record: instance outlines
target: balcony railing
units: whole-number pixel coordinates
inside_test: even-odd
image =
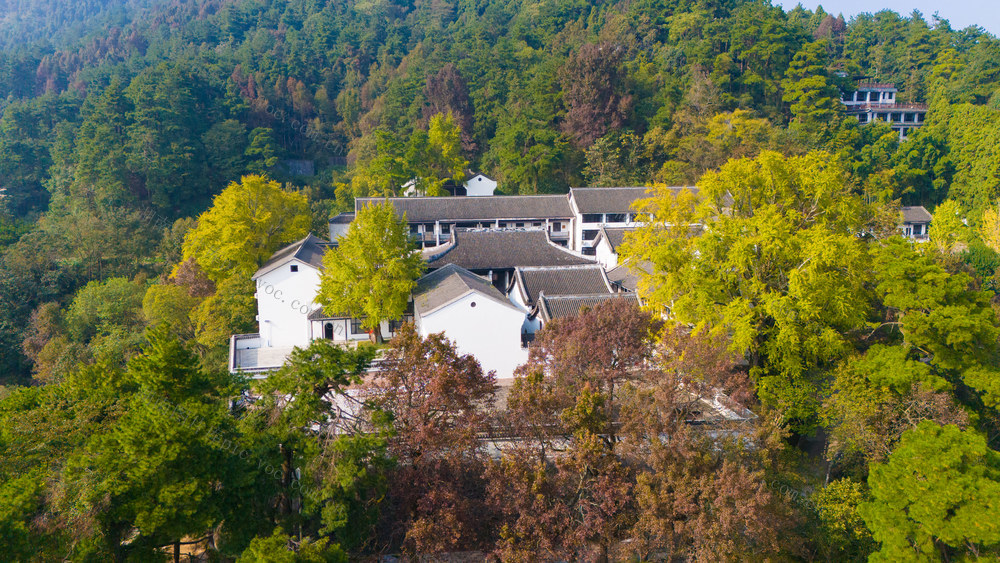
[[[885,103],[879,102],[844,102],[848,107],[848,111],[880,111],[903,110],[928,110],[927,104],[911,103],[901,103],[889,102]]]

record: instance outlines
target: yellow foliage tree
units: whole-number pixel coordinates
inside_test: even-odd
[[[183,260],[193,258],[211,280],[217,283],[233,275],[249,276],[280,247],[303,237],[310,231],[311,219],[307,200],[304,194],[284,191],[279,184],[263,176],[249,175],[242,178],[240,182],[233,182],[214,199],[212,207],[198,217],[197,225],[186,234],[183,246]]]
[[[935,209],[929,229],[929,238],[941,252],[950,253],[960,249],[969,239],[969,229],[962,217],[962,209],[954,199],[943,202]]]
[[[253,285],[249,278],[278,248],[303,237],[309,232],[311,218],[305,194],[284,191],[278,183],[258,175],[249,175],[231,184],[214,199],[212,207],[198,217],[197,224],[184,237],[182,262],[193,259],[215,285],[215,293],[192,308],[190,316],[199,343],[210,347],[224,344],[230,333],[252,329],[254,312]]]
[[[984,244],[996,252],[1000,252],[1000,200],[997,205],[987,208],[984,213],[980,224],[979,233]]]

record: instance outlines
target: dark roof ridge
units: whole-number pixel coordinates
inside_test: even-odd
[[[522,270],[541,270],[564,269],[600,268],[602,268],[601,265],[595,262],[595,263],[582,264],[564,265],[540,266],[518,266],[517,269]]]
[[[609,245],[613,252],[620,243],[616,244],[609,235],[609,233],[623,233],[622,242],[624,242],[624,233],[637,230],[641,227],[637,226],[631,227],[608,227],[603,225],[598,229],[598,234],[593,241],[593,245],[596,247],[600,240],[604,239],[608,241]]]
[[[457,230],[448,244],[423,250],[422,254],[430,267],[436,268],[435,262],[448,260],[468,269],[483,270],[487,269],[500,270],[528,266],[583,264],[597,263],[594,259],[575,252],[551,241],[547,232],[540,230],[515,229],[511,230],[482,229],[471,231]]]
[[[255,279],[272,271],[290,259],[296,259],[317,268],[321,266],[322,256],[325,252],[325,248],[336,244],[314,235],[310,232],[305,237],[286,246],[274,252],[271,256],[253,275],[250,279]],[[315,245],[316,249],[310,248]]]
[[[614,297],[622,294],[606,293],[592,293],[582,294],[560,295],[546,295],[544,291],[539,293],[539,298],[543,297],[547,300],[563,300],[589,298],[603,298]]]
[[[471,293],[477,293],[500,304],[517,310],[516,306],[507,300],[504,295],[495,288],[489,280],[455,264],[449,264],[417,279],[417,285],[414,291],[414,309],[422,316],[433,313],[455,302]],[[450,279],[456,280],[451,285],[447,285]],[[434,293],[442,293],[435,298]]]

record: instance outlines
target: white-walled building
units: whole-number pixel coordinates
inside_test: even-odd
[[[411,236],[420,248],[438,246],[449,242],[455,229],[513,229],[534,228],[547,230],[552,241],[564,245],[568,244],[573,227],[574,215],[566,195],[532,195],[534,196],[452,197],[357,198],[355,202],[356,211],[369,204],[387,201],[391,203],[400,217],[404,216],[409,225]],[[331,221],[331,235],[334,229],[333,219]]]
[[[476,192],[457,197],[358,198],[354,209],[387,200],[408,223],[412,237],[423,250],[429,273],[404,318],[383,323],[381,333],[390,338],[402,322],[413,320],[422,334],[444,331],[466,351],[474,350],[486,369],[496,369],[499,377],[510,377],[522,352],[496,354],[491,346],[501,350],[520,350],[529,337],[548,319],[623,290],[624,286],[604,273],[605,268],[618,269],[617,248],[625,231],[637,226],[633,202],[652,195],[645,187],[574,188],[566,195],[504,196],[485,197],[495,190],[495,182],[484,176],[473,175],[466,189]],[[361,326],[363,321],[337,311],[325,311],[316,302],[323,254],[332,243],[310,236],[276,252],[256,274],[259,334],[232,336],[229,368],[235,372],[263,373],[279,368],[294,347],[304,347],[317,338],[348,344],[372,338]],[[466,296],[476,292],[477,307],[487,300],[488,317],[450,307],[439,311],[420,304],[427,283],[436,280],[435,273],[448,279],[447,287],[458,287],[455,280],[464,280]],[[343,213],[329,219],[331,241],[346,234],[357,214]],[[473,285],[469,276],[492,285],[494,293]],[[470,320],[496,317],[497,323]],[[505,308],[498,308],[498,294]],[[597,263],[598,252],[604,269]]]
[[[319,286],[319,274],[322,263],[322,258],[329,243],[311,234],[275,254],[250,278],[255,282],[258,311],[257,319],[261,330],[260,335],[264,346],[277,348],[307,345],[311,340],[308,322],[303,322],[312,311]]]
[[[879,83],[868,81],[861,81],[854,92],[846,94],[842,97],[842,102],[846,107],[846,114],[857,117],[860,123],[870,123],[876,121],[883,121],[889,123],[893,131],[899,134],[901,140],[906,140],[910,133],[924,124],[928,108],[926,104],[912,103],[900,103],[897,99],[898,90],[893,83]]]
[[[640,226],[638,214],[632,206],[637,200],[656,196],[655,189],[646,187],[602,187],[600,188],[572,188],[570,192],[570,202],[575,218],[573,238],[569,246],[586,255],[596,255],[595,243],[601,228],[630,229]],[[687,190],[697,194],[698,187],[679,186],[667,188],[675,194]]]
[[[311,235],[278,251],[252,276],[256,289],[258,333],[233,335],[230,342],[229,371],[253,374],[263,374],[280,367],[294,348],[307,346],[312,339],[308,317],[316,307],[315,299],[319,286],[319,274],[322,263],[322,257],[329,243]]]
[[[340,213],[329,220],[330,241],[337,241],[338,238],[347,234],[350,225],[356,217],[356,213]]]
[[[507,300],[489,281],[455,265],[447,265],[421,278],[414,292],[414,319],[420,335],[425,337],[435,333],[441,333],[454,343],[458,352],[475,356],[485,371],[494,371],[499,379],[511,378],[516,368],[527,360],[527,349],[522,346],[521,332],[526,313]]]
[[[474,197],[493,196],[498,186],[497,182],[483,174],[467,171],[469,178],[459,185],[452,180],[446,181],[442,187],[443,191],[451,196],[462,197]],[[414,178],[402,185],[400,194],[405,197],[423,197],[427,195],[425,190],[417,188],[418,180]]]
[[[929,226],[932,220],[932,216],[923,206],[903,206],[900,208],[901,220],[900,229],[904,237],[919,241],[926,241],[929,237]]]
[[[619,260],[618,253],[620,245],[624,242],[625,234],[636,229],[634,227],[628,228],[621,228],[603,227],[599,230],[597,238],[592,242],[595,249],[595,256],[597,260],[605,269],[610,270],[618,266]]]
[[[533,340],[534,335],[541,327],[541,321],[538,317],[538,302],[541,295],[559,296],[588,294],[612,294],[614,290],[603,268],[598,264],[585,265],[563,266],[523,267],[516,268],[512,282],[507,292],[508,299],[526,313],[521,337],[526,343]]]

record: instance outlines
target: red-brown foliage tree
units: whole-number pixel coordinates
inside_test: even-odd
[[[484,426],[487,409],[491,407],[496,387],[494,373],[484,373],[474,357],[457,353],[453,345],[440,333],[422,339],[411,324],[403,326],[392,341],[377,376],[365,385],[365,392],[376,411],[390,416],[394,435],[390,441],[389,452],[397,461],[397,466],[390,478],[389,503],[384,515],[384,533],[392,546],[401,546],[409,553],[435,553],[479,548],[489,530],[490,519],[484,508],[485,491],[482,454],[478,434]]]
[[[610,129],[620,128],[626,123],[631,112],[633,102],[621,64],[625,54],[625,46],[607,43],[597,44],[585,44],[570,56],[560,75],[564,102],[568,108],[562,130],[571,137],[579,148],[587,148]]]

